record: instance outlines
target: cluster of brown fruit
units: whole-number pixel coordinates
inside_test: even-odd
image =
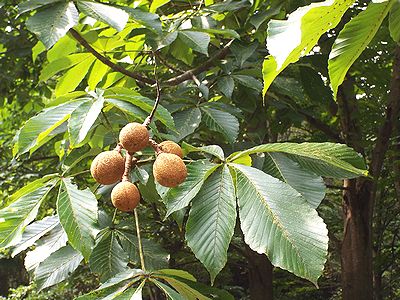
[[[186,167],[182,159],[183,155],[182,150],[179,145],[171,141],[165,141],[159,144],[150,139],[148,130],[146,126],[139,123],[128,123],[120,132],[119,136],[120,146],[114,150],[102,152],[96,156],[91,165],[91,173],[93,177],[98,183],[106,185],[113,184],[121,180],[113,189],[111,193],[111,199],[113,204],[117,209],[127,212],[132,211],[139,203],[141,197],[138,189],[135,184],[129,182],[129,173],[132,166],[132,162],[136,162],[132,155],[134,152],[139,151],[149,145],[153,147],[157,156],[153,166],[153,174],[156,181],[161,185],[167,187],[175,187],[180,184],[186,179],[187,173]],[[126,150],[125,159],[121,153],[121,147]]]

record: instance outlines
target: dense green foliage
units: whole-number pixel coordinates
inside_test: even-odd
[[[340,0],[319,2],[311,1],[88,1],[29,0],[18,4],[8,0],[1,4],[0,62],[4,69],[0,83],[1,120],[0,231],[1,266],[12,259],[19,262],[14,273],[9,268],[0,275],[10,279],[0,284],[6,297],[8,287],[21,286],[9,294],[9,299],[75,298],[80,299],[198,299],[247,299],[252,292],[252,269],[258,269],[253,260],[257,252],[275,266],[274,293],[278,299],[340,299],[339,247],[342,234],[340,207],[342,180],[368,176],[367,166],[371,161],[379,126],[384,120],[392,63],[392,52],[400,38],[399,1],[392,0],[369,3]],[[143,199],[138,209],[142,238],[137,236],[138,228],[133,215],[115,210],[110,201],[111,186],[100,186],[90,177],[89,168],[94,155],[117,146],[119,130],[130,121],[144,122],[155,107],[156,111],[149,128],[152,138],[158,142],[172,140],[181,144],[188,173],[187,181],[175,188],[165,188],[155,182],[151,168],[156,156],[151,146],[135,154],[138,161],[129,178],[138,185]],[[379,288],[388,299],[395,299],[400,290],[397,280],[400,276],[396,261],[399,247],[396,197],[400,196],[396,184],[400,179],[399,154],[394,133],[380,175],[373,174],[378,183],[374,223],[375,276],[383,282]],[[349,89],[358,101],[358,113],[352,116],[360,123],[358,144],[347,137],[340,98]],[[28,275],[21,271],[22,259]]]

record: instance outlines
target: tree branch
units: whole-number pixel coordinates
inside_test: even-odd
[[[215,61],[218,60],[222,59],[228,54],[230,45],[232,44],[234,40],[230,40],[220,51],[213,56],[211,57],[201,65],[197,67],[187,71],[175,77],[169,79],[164,82],[164,85],[171,86],[173,86],[188,80],[192,79],[194,74],[194,76],[206,71],[213,66],[214,66]]]
[[[394,124],[397,124],[400,112],[400,45],[397,45],[395,52],[390,90],[388,97],[388,102],[386,110],[386,117],[384,123],[381,127],[378,133],[376,143],[372,153],[370,172],[373,177],[378,177],[380,174],[385,156],[386,153],[389,146],[389,142],[393,131]]]
[[[98,52],[75,30],[72,27],[69,31],[72,36],[89,52],[92,54],[103,63],[108,66],[115,71],[119,72],[127,76],[144,83],[152,85],[156,83],[155,80],[146,77],[136,72],[133,72],[126,69],[114,63],[109,59]]]

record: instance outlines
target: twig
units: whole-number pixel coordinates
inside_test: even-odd
[[[108,66],[115,71],[119,72],[127,76],[142,82],[145,83],[153,85],[156,82],[152,79],[144,76],[135,72],[130,71],[114,63],[109,59],[101,54],[92,47],[77,31],[72,28],[68,30],[72,36],[87,50],[103,63]]]
[[[132,154],[127,151],[126,153],[125,160],[125,168],[124,173],[122,177],[122,180],[123,182],[126,181],[130,182],[130,172],[133,166],[136,164],[137,160]]]
[[[126,69],[121,66],[114,63],[109,59],[101,54],[97,51],[75,30],[72,27],[69,31],[72,36],[89,52],[92,54],[103,63],[108,66],[115,71],[119,72],[140,82],[145,83],[151,85],[155,85],[156,81],[152,79],[135,72],[130,71]],[[170,78],[163,83],[163,85],[168,86],[174,86],[179,84],[187,80],[192,79],[193,75],[197,75],[207,70],[214,65],[214,61],[224,58],[228,54],[230,45],[235,41],[232,39],[217,53],[206,61],[206,62],[197,67],[187,71],[175,77]]]
[[[138,214],[136,208],[134,210],[134,215],[135,221],[136,231],[138,242],[138,247],[141,264],[141,269],[144,271],[146,271],[145,266],[144,256],[143,251],[141,239],[140,232]]]
[[[149,115],[145,120],[143,124],[144,126],[148,127],[154,117],[155,114],[159,104],[161,97],[161,89],[157,74],[157,65],[154,53],[153,52],[154,64],[154,74],[156,89],[156,99],[154,104],[152,110]]]
[[[149,144],[154,150],[156,154],[157,155],[161,153],[162,152],[158,145],[156,141],[150,138],[149,140]]]
[[[197,75],[207,70],[214,65],[214,62],[223,58],[227,55],[229,51],[229,47],[230,47],[234,40],[232,39],[217,53],[213,56],[209,58],[206,62],[201,65],[197,67],[187,71],[182,74],[175,77],[169,79],[164,82],[165,85],[169,86],[173,86],[188,80],[192,79],[192,75]]]

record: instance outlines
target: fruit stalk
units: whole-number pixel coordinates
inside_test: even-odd
[[[144,271],[146,271],[145,266],[144,256],[142,244],[141,239],[139,224],[137,209],[135,207],[134,212],[134,217],[135,221],[136,231],[138,242],[138,247],[140,259],[141,265],[141,269]]]

